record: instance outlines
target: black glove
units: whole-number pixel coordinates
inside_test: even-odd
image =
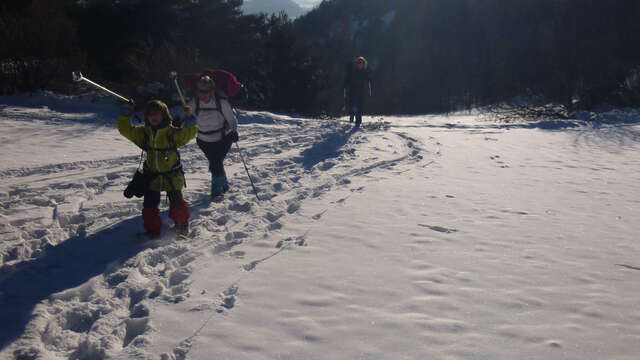
[[[226,136],[227,141],[231,142],[229,143],[234,143],[238,141],[239,140],[239,136],[237,131],[233,131],[229,133]]]
[[[121,104],[119,111],[120,115],[130,117],[135,113],[135,103],[131,102],[129,102]]]

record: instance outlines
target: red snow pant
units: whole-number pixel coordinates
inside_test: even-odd
[[[144,227],[146,231],[150,236],[155,237],[160,236],[162,225],[162,221],[159,215],[159,211],[158,207],[161,199],[161,192],[147,191],[144,196],[143,209],[142,211]],[[189,218],[189,211],[186,203],[183,198],[181,191],[169,191],[167,193],[170,203],[169,218],[173,220],[176,226],[187,225]]]

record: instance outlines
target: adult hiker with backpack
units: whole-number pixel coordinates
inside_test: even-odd
[[[154,100],[147,103],[144,110],[145,126],[133,126],[130,121],[134,111],[133,103],[128,103],[122,107],[118,122],[118,129],[121,134],[146,152],[146,159],[142,173],[137,173],[132,182],[125,192],[125,196],[130,197],[133,193],[144,196],[142,213],[144,227],[150,239],[161,236],[162,220],[159,215],[159,206],[161,199],[161,192],[166,192],[170,203],[169,218],[174,221],[176,230],[182,234],[188,233],[189,210],[182,194],[182,188],[186,185],[178,148],[185,145],[196,136],[198,129],[197,122],[189,107],[184,107],[185,121],[183,127],[177,128],[172,125],[172,118],[166,104],[158,100]]]
[[[344,91],[345,103],[350,115],[350,122],[353,122],[355,116],[355,126],[360,127],[364,110],[365,97],[366,95],[371,96],[371,82],[367,60],[361,56],[356,58],[353,64],[348,64],[346,75],[344,82]]]
[[[195,111],[199,126],[197,137],[197,143],[209,162],[209,169],[212,175],[211,184],[211,200],[216,200],[229,190],[229,185],[224,166],[224,160],[233,143],[238,141],[238,122],[227,95],[223,88],[218,88],[213,77],[204,72],[197,81],[195,88],[196,93],[190,104]]]

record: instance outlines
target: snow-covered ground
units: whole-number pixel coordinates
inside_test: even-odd
[[[554,121],[496,124],[479,115],[366,118],[364,130],[354,132],[345,120],[325,121],[294,118],[266,113],[240,112],[241,146],[262,200],[257,201],[235,148],[226,161],[233,189],[222,203],[207,202],[209,176],[205,157],[193,143],[182,149],[188,186],[184,192],[192,211],[193,237],[181,241],[168,233],[157,241],[140,243],[135,234],[141,231],[140,200],[126,200],[121,194],[138,162],[139,151],[116,132],[114,106],[41,93],[33,98],[0,98],[0,313],[0,359],[503,359],[638,359],[640,343],[640,111],[618,110],[599,115],[600,121]]]

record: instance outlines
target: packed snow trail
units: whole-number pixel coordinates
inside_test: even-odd
[[[240,113],[241,145],[262,200],[257,202],[237,152],[233,149],[227,161],[232,189],[220,204],[207,201],[209,177],[205,158],[195,144],[181,149],[188,185],[184,193],[192,211],[191,237],[177,240],[169,231],[158,241],[139,243],[134,235],[141,230],[140,200],[126,200],[121,194],[137,164],[138,150],[117,134],[112,106],[42,94],[34,99],[1,98],[0,123],[11,132],[2,135],[0,175],[0,324],[0,358],[102,359],[107,358],[351,359],[596,358],[633,359],[640,349],[640,287],[637,280],[640,250],[637,217],[640,204],[639,115],[632,110],[610,112],[611,122],[547,121],[536,123],[495,124],[477,115],[366,119],[363,131],[353,131],[348,123],[294,118],[266,113]],[[169,227],[164,203],[165,229]]]

